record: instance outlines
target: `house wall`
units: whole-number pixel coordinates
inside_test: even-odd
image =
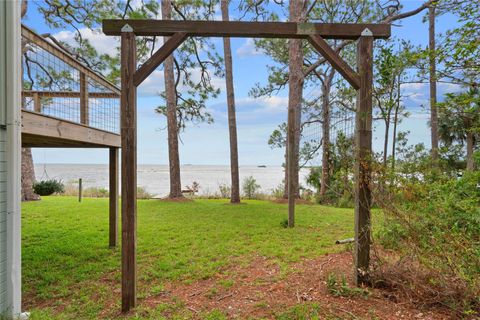
[[[6,233],[7,223],[7,212],[6,195],[7,191],[6,170],[6,97],[5,93],[6,89],[5,78],[6,74],[2,71],[6,68],[5,46],[5,31],[6,21],[5,16],[6,10],[6,6],[4,2],[0,2],[0,47],[2,51],[0,54],[0,133],[0,312],[5,312],[7,303],[7,279],[6,275],[7,271],[7,237]]]
[[[21,220],[20,203],[21,123],[20,114],[21,92],[21,66],[20,1],[0,1],[0,315],[9,318],[15,318],[21,315]]]

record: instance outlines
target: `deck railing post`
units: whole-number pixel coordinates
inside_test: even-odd
[[[121,193],[122,199],[121,203],[122,213],[122,311],[127,312],[132,308],[136,306],[136,202],[137,174],[136,176],[137,162],[136,95],[136,87],[134,84],[134,74],[136,70],[136,47],[135,36],[132,29],[129,25],[125,25],[122,29],[121,40],[121,144],[122,148],[121,157]]]
[[[39,95],[38,93],[34,93],[33,96],[34,111],[40,113],[42,112],[41,100]]]
[[[365,29],[358,41],[357,52],[357,59],[358,73],[360,77],[360,87],[357,94],[356,127],[355,138],[355,243],[355,281],[357,285],[368,283],[369,279],[370,248],[371,234],[370,208],[371,206],[371,168],[372,146],[372,93],[373,71],[373,36],[369,30]]]
[[[88,82],[88,78],[85,73],[81,72],[80,75],[80,123],[81,123],[85,125],[89,125],[89,103]]]

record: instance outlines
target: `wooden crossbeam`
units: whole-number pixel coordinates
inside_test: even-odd
[[[360,88],[360,79],[358,73],[351,68],[348,63],[344,61],[342,57],[333,50],[330,46],[321,36],[317,35],[310,35],[308,39],[311,44],[343,77],[357,90]]]
[[[272,22],[245,22],[205,21],[183,21],[161,20],[127,20],[115,19],[113,20],[103,20],[103,32],[107,35],[121,35],[121,28],[127,24],[133,28],[133,32],[138,36],[171,36],[176,33],[180,32],[184,32],[191,36],[214,37],[245,37],[268,38],[306,38],[310,35],[319,35],[326,39],[349,39],[354,40],[359,38],[363,30],[367,28],[371,31],[374,38],[380,38],[385,39],[391,36],[391,28],[389,24],[365,24],[319,23]]]
[[[134,74],[134,82],[135,86],[139,86],[164,60],[179,46],[183,43],[187,36],[186,32],[177,32],[167,41],[163,44],[161,48],[156,51]]]

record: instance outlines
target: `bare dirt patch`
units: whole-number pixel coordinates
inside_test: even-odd
[[[451,319],[449,315],[442,310],[420,310],[416,308],[407,301],[391,301],[380,289],[369,289],[369,297],[335,297],[328,292],[326,280],[329,273],[333,273],[346,276],[348,282],[352,285],[352,257],[350,253],[340,253],[323,256],[312,260],[307,260],[294,264],[291,269],[286,272],[281,270],[278,264],[262,257],[257,257],[247,266],[236,264],[213,277],[209,279],[197,281],[191,284],[179,283],[167,283],[164,290],[159,295],[147,297],[140,303],[148,308],[152,308],[161,303],[171,303],[182,301],[189,310],[198,315],[213,310],[220,310],[233,319],[244,319],[250,317],[260,317],[270,319],[296,305],[310,303],[318,304],[325,317],[335,315],[343,319]]]

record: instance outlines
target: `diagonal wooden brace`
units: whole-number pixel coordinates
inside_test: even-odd
[[[339,73],[357,90],[360,88],[360,79],[358,73],[353,70],[345,60],[339,56],[321,36],[317,35],[311,35],[307,38],[311,44]]]
[[[134,85],[138,87],[168,56],[179,46],[181,45],[188,35],[184,32],[177,32],[169,39],[134,73]]]

